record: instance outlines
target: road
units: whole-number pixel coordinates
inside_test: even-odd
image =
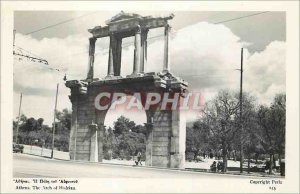
[[[183,170],[164,169],[144,167],[140,167],[119,165],[111,164],[95,163],[85,162],[69,161],[50,159],[34,156],[23,154],[13,154],[13,173],[14,177],[22,178],[35,178],[42,177],[55,178],[59,178],[63,177],[66,178],[70,177],[77,178],[209,178],[225,178],[223,177],[237,179],[244,178],[251,178],[246,176],[228,175],[223,175],[219,174],[198,172],[194,172]],[[252,180],[255,177],[251,177]]]

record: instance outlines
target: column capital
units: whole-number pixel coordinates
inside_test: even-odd
[[[94,37],[90,37],[89,40],[90,42],[94,41],[92,42],[96,42],[97,38]]]
[[[147,34],[149,31],[149,29],[147,28],[143,28],[141,29],[142,33]]]
[[[138,25],[136,27],[136,33],[141,33],[141,27],[142,26]]]
[[[98,129],[98,125],[92,122],[92,124],[89,124],[88,127],[90,130],[96,131]]]
[[[168,24],[166,24],[165,27],[165,35],[170,32],[172,27]]]

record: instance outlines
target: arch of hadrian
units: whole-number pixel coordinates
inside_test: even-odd
[[[107,26],[97,26],[88,31],[93,35],[89,40],[89,68],[86,79],[82,80],[68,80],[65,85],[71,89],[70,99],[72,103],[72,125],[70,137],[70,155],[71,159],[98,162],[102,162],[103,156],[103,144],[104,122],[106,114],[108,110],[99,110],[95,108],[95,97],[102,92],[120,92],[130,95],[136,92],[146,94],[150,92],[167,92],[171,95],[175,93],[180,93],[182,99],[187,87],[187,83],[170,73],[170,69],[168,57],[168,44],[170,27],[167,20],[173,19],[174,14],[167,17],[154,17],[150,16],[144,17],[137,14],[130,14],[122,12],[106,22]],[[185,160],[186,123],[185,119],[179,110],[160,110],[158,105],[146,111],[147,121],[146,126],[147,130],[146,157],[146,165],[173,168],[183,168]],[[164,51],[163,71],[158,73],[144,71],[147,59],[147,35],[149,30],[155,28],[164,28]],[[95,44],[98,38],[110,37],[108,68],[107,76],[104,78],[94,78],[94,62]],[[122,39],[131,36],[135,36],[134,62],[132,74],[125,77],[120,77],[122,46]]]

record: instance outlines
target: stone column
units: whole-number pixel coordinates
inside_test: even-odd
[[[153,142],[153,113],[150,111],[146,111],[147,119],[147,123],[145,123],[146,131],[146,153],[145,151],[146,158],[145,162],[146,166],[152,166],[152,162]]]
[[[98,128],[97,124],[93,124],[93,123],[88,126],[91,134],[90,153],[90,160],[88,161],[94,162],[98,162],[98,137],[97,132],[98,134]]]
[[[141,58],[140,60],[141,54],[141,29],[139,25],[138,24],[137,29],[135,36],[135,51],[134,60],[133,75],[136,75],[140,73],[140,66]]]
[[[140,66],[141,64],[140,68],[140,72],[143,73],[145,72],[147,60],[147,40],[148,28],[147,30],[143,30],[142,34],[141,35],[141,55],[140,60],[141,58]]]
[[[97,134],[98,158],[98,162],[102,162],[103,160],[103,142],[105,129],[104,125],[104,121],[108,110],[105,110],[101,111],[96,111],[95,119],[95,123],[96,123],[98,127]]]
[[[72,160],[76,160],[76,155],[77,137],[77,129],[78,125],[77,121],[78,103],[76,102],[78,102],[76,94],[73,93],[73,94],[72,98],[70,95],[70,99],[72,104],[72,111],[71,128],[70,134],[69,149],[70,157]]]
[[[113,57],[113,47],[112,49],[113,45],[113,37],[111,34],[110,38],[109,53],[108,66],[108,70],[107,77],[111,77],[114,76],[114,72]]]
[[[114,73],[115,71],[114,75],[116,76],[120,76],[121,64],[122,48],[122,38],[118,37],[120,38],[116,38],[115,45],[114,43],[115,47],[115,52],[114,56],[115,54],[114,62],[115,66],[114,67]]]
[[[184,168],[185,160],[185,152],[186,132],[186,119],[184,113],[180,112],[180,110],[173,110],[172,113],[171,137],[170,148],[170,168]]]
[[[98,124],[97,138],[98,154],[98,162],[102,162],[103,160],[103,144],[104,128],[104,124],[100,124],[99,126]]]
[[[166,73],[170,71],[169,56],[169,36],[170,26],[168,24],[165,26],[164,39],[165,39],[164,42],[164,58],[163,73]]]
[[[94,72],[94,60],[95,46],[96,38],[93,37],[89,39],[89,63],[88,70],[87,79],[88,81],[92,81],[93,80]]]

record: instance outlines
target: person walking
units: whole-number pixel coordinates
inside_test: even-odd
[[[222,170],[222,165],[220,161],[218,161],[217,166],[217,172],[221,172]]]
[[[141,159],[142,155],[141,152],[138,152],[137,157],[137,165],[139,165],[139,163],[142,167]]]

